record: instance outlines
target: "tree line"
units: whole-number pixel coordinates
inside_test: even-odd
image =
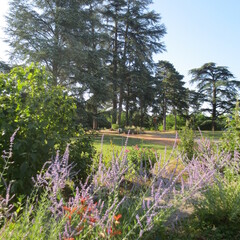
[[[78,107],[80,122],[88,126],[91,120],[94,130],[101,125],[101,120],[107,117],[111,124],[145,126],[150,113],[163,118],[163,129],[166,130],[166,115],[171,112],[175,117],[175,128],[178,114],[189,118],[191,112],[207,111],[211,113],[212,119],[212,130],[216,128],[216,120],[219,115],[230,112],[235,103],[239,82],[234,80],[233,74],[226,67],[218,66],[214,63],[208,63],[199,68],[190,70],[193,83],[197,83],[197,91],[191,91],[184,86],[183,76],[177,71],[173,65],[167,61],[153,62],[153,55],[165,51],[165,45],[162,40],[166,33],[166,29],[161,20],[160,14],[150,9],[152,0],[33,0],[11,0],[9,12],[7,16],[7,24],[6,33],[8,37],[8,42],[12,50],[11,59],[18,63],[25,64],[32,62],[37,62],[45,66],[47,70],[52,76],[51,80],[53,85],[65,86],[71,95],[75,97]],[[203,102],[209,102],[206,108],[200,108]]]

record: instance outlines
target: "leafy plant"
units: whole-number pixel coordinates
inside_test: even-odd
[[[188,157],[183,159],[189,161],[193,158],[194,152],[194,134],[193,130],[188,127],[186,127],[181,131],[179,132],[180,140],[180,142],[179,147],[183,154],[184,154]]]
[[[117,130],[119,127],[119,125],[117,124],[112,124],[112,128],[113,130]]]
[[[195,205],[194,203],[195,213],[199,220],[202,227],[207,226],[210,228],[214,227],[215,228],[222,232],[228,229],[228,231],[232,233],[235,232],[236,235],[237,231],[240,235],[240,230],[239,226],[240,222],[240,208],[239,204],[240,200],[240,177],[236,171],[232,168],[226,168],[224,172],[224,176],[218,175],[217,180],[214,184],[207,189],[203,194],[203,199],[199,199]]]
[[[240,114],[239,105],[239,101],[237,101],[236,106],[233,113],[231,117],[227,119],[227,128],[225,132],[224,130],[223,136],[221,139],[220,146],[222,150],[231,152],[233,154],[235,150],[240,151],[240,117],[239,112]]]
[[[84,137],[84,132],[81,127],[77,125],[76,105],[74,100],[63,87],[51,85],[51,79],[42,67],[33,64],[25,68],[19,67],[15,68],[8,74],[0,74],[0,102],[1,106],[0,115],[0,132],[1,136],[0,143],[0,152],[8,148],[10,136],[18,127],[19,129],[13,148],[13,155],[12,164],[6,173],[6,178],[13,181],[11,191],[17,194],[23,194],[30,193],[32,188],[32,183],[31,179],[42,167],[44,163],[54,155],[57,149],[63,152],[67,144],[72,142],[72,149],[73,155],[70,160],[78,163],[86,160],[86,154],[89,154],[88,164],[93,153],[93,148],[88,139]],[[82,142],[78,141],[72,141],[73,138],[85,139]],[[0,172],[3,168],[3,163],[0,161]],[[84,176],[85,168],[79,173]],[[78,154],[74,153],[74,149],[78,150]]]
[[[130,166],[133,166],[134,170],[139,171],[145,171],[148,173],[151,167],[152,168],[156,162],[156,153],[153,149],[137,147],[139,146],[137,145],[127,150],[127,157]]]

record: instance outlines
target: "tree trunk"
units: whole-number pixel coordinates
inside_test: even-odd
[[[212,107],[212,131],[215,131],[216,127],[216,85],[214,80],[213,87],[213,97],[212,102],[213,100]]]
[[[98,124],[97,119],[94,115],[93,118],[93,130],[96,130],[98,128]]]
[[[140,126],[142,129],[144,120],[143,107],[141,103],[140,110],[140,115],[141,113],[140,118]]]
[[[166,131],[166,105],[164,100],[163,113],[163,130]]]
[[[126,80],[126,58],[127,50],[128,34],[129,26],[128,19],[127,19],[125,31],[124,36],[124,47],[122,61],[122,65],[121,63],[122,69],[122,77],[120,85],[119,105],[118,121],[119,127],[121,124],[121,120],[122,108],[123,100],[124,88]],[[129,9],[130,5],[128,0],[128,8],[127,13],[129,13]]]
[[[121,117],[122,111],[123,97],[123,83],[121,83],[120,86],[119,98],[119,102],[118,117],[118,124],[120,127],[121,123]]]
[[[114,44],[113,61],[113,94],[112,105],[113,103],[112,118],[112,124],[115,124],[117,120],[117,63],[118,39],[118,22],[116,18],[115,20],[115,25],[114,40]],[[117,11],[116,9],[116,13],[117,15]]]
[[[177,129],[177,114],[175,109],[174,110],[175,123],[175,132]]]
[[[129,126],[129,100],[130,92],[129,94],[130,88],[128,83],[127,85],[127,91],[126,106],[126,126]]]

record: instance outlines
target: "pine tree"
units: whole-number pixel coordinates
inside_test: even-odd
[[[186,88],[184,87],[183,76],[179,74],[171,63],[167,61],[159,61],[157,65],[156,72],[156,79],[155,83],[156,91],[156,101],[160,106],[162,112],[163,118],[163,130],[166,130],[166,118],[167,112],[171,109],[175,117],[175,131],[177,126],[176,118],[179,112],[182,116],[185,110],[186,113],[188,109],[187,98],[188,97]]]
[[[110,51],[112,52],[111,69],[113,96],[113,116],[112,120],[114,124],[117,119],[117,103],[119,100],[118,115],[118,123],[121,124],[121,116],[124,100],[126,103],[126,107],[127,123],[128,120],[130,87],[132,86],[133,79],[140,79],[130,75],[137,73],[140,69],[149,68],[148,72],[150,73],[153,65],[152,57],[153,53],[164,51],[164,44],[160,41],[166,32],[164,25],[160,24],[161,16],[153,11],[149,11],[148,7],[153,1],[133,0],[123,0],[121,1],[107,1],[105,14],[106,20],[110,34],[112,37],[112,44],[110,44]],[[149,74],[149,79],[152,77]]]
[[[197,83],[197,88],[199,92],[204,95],[203,102],[210,104],[211,108],[207,107],[202,111],[210,112],[212,116],[212,130],[214,131],[216,127],[216,120],[218,116],[224,113],[230,113],[234,106],[236,102],[236,96],[238,92],[240,85],[239,81],[232,80],[234,77],[232,73],[224,66],[218,66],[214,63],[210,62],[203,65],[202,67],[190,70],[190,74],[192,74],[192,78],[191,83]]]

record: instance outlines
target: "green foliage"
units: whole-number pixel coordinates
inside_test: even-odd
[[[190,74],[192,74],[192,78],[191,83],[197,83],[197,88],[200,94],[204,96],[201,100],[202,102],[206,102],[210,104],[211,108],[202,109],[203,111],[211,113],[212,127],[212,131],[216,130],[216,123],[217,117],[224,113],[229,112],[231,108],[233,108],[240,85],[239,81],[231,80],[234,78],[233,74],[229,71],[227,67],[221,66],[216,66],[216,64],[212,62],[205,64],[199,68],[194,69],[190,70]]]
[[[66,219],[63,218],[61,221],[57,221],[53,218],[50,210],[51,203],[45,193],[41,198],[38,203],[31,203],[28,199],[28,203],[25,207],[23,212],[19,218],[15,221],[10,221],[6,226],[5,230],[1,232],[0,240],[11,239],[37,239],[35,240],[45,239],[54,240],[59,238],[59,233],[63,231],[64,225],[66,223]]]
[[[233,153],[234,151],[235,150],[240,151],[240,117],[239,112],[240,114],[239,106],[239,102],[237,101],[235,110],[234,111],[232,117],[227,119],[227,128],[225,132],[224,131],[223,136],[221,139],[220,145],[222,150],[227,151]]]
[[[193,130],[188,127],[186,127],[181,131],[179,132],[180,140],[180,145],[179,143],[180,150],[184,153],[182,154],[186,154],[187,158],[184,158],[185,160],[187,159],[189,161],[191,160],[194,154],[194,134]]]
[[[187,91],[184,85],[184,81],[182,80],[184,76],[180,75],[171,63],[167,61],[159,61],[157,65],[156,72],[156,81],[155,79],[156,90],[155,94],[156,104],[154,107],[155,111],[161,111],[163,115],[163,130],[166,130],[166,117],[169,110],[171,108],[174,115],[181,114],[187,111],[188,107],[187,100]],[[174,123],[175,126],[175,120]]]
[[[117,130],[119,127],[119,125],[117,124],[112,124],[112,128],[113,130]]]
[[[12,191],[16,193],[30,193],[32,186],[31,178],[41,169],[43,164],[56,153],[56,149],[59,149],[61,153],[66,147],[67,143],[71,143],[71,137],[77,137],[81,139],[84,133],[80,126],[76,126],[76,106],[73,98],[69,96],[66,90],[59,86],[53,86],[49,83],[51,80],[44,69],[34,65],[30,65],[24,69],[20,67],[14,69],[8,74],[0,74],[0,81],[1,88],[0,97],[1,108],[0,115],[0,132],[1,136],[0,143],[0,151],[8,149],[10,136],[18,127],[20,128],[15,139],[13,149],[13,163],[7,172],[7,180],[13,180]],[[82,164],[79,162],[86,159],[85,153],[88,152],[92,157],[92,146],[87,139],[82,142],[78,141],[73,142],[72,151],[78,150],[78,155],[74,153],[70,159],[75,162]],[[0,162],[0,171],[4,163]]]
[[[95,153],[95,149],[93,147],[93,142],[91,137],[84,134],[83,130],[80,131],[82,131],[80,135],[75,141],[73,140],[70,146],[70,160],[74,165],[73,171],[78,172],[78,173],[76,177],[82,181],[85,181],[90,172],[91,166],[92,166],[93,158]]]
[[[166,130],[174,130],[175,128],[175,116],[172,114],[170,114],[166,116]],[[186,122],[183,116],[177,116],[177,129],[180,129],[184,127]]]
[[[199,199],[197,203],[194,206],[196,215],[199,219],[202,226],[206,226],[218,228],[221,231],[228,229],[228,231],[240,231],[239,227],[240,221],[240,204],[239,206],[240,198],[240,176],[230,168],[227,168],[224,173],[224,177],[219,175],[216,182],[211,186],[203,193],[204,197],[203,199]]]
[[[199,127],[201,131],[204,130],[212,130],[212,121],[210,117],[203,115],[205,114],[199,113],[197,114],[191,114],[190,121],[189,119],[189,124],[194,130],[198,130]],[[224,116],[219,116],[216,121],[215,124],[215,130],[221,130],[225,128],[226,117]]]
[[[145,148],[139,148],[138,145],[137,145],[128,150],[127,158],[131,167],[132,164],[134,170],[139,171],[140,169],[145,170],[147,171],[145,172],[149,172],[150,167],[151,167],[155,164],[156,160],[156,155],[154,150],[153,149]]]

